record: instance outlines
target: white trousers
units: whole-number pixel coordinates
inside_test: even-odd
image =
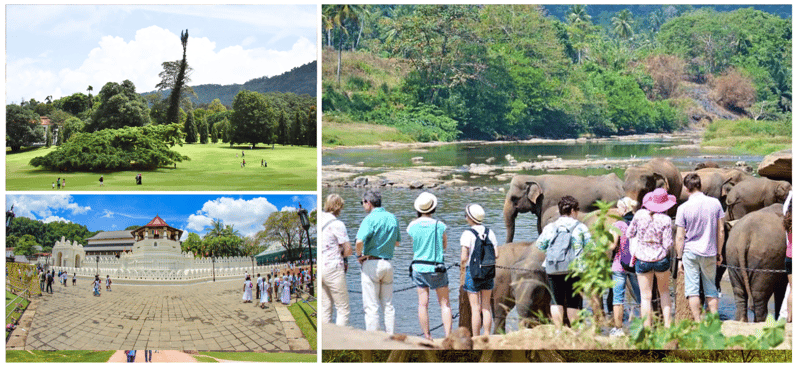
[[[321,276],[321,281],[323,293],[322,301],[322,322],[326,323],[330,323],[332,319],[333,303],[337,312],[336,325],[341,326],[348,326],[350,309],[349,306],[349,297],[346,282],[346,275],[341,264],[329,270],[325,269]]]
[[[361,270],[361,279],[366,330],[371,332],[379,329],[379,308],[382,307],[384,314],[384,321],[387,334],[394,334],[395,314],[395,310],[392,304],[393,290],[393,266],[388,260],[368,260],[363,262]]]

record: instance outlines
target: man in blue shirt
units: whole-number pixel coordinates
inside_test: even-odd
[[[356,253],[361,266],[361,279],[365,317],[366,330],[373,331],[379,329],[379,307],[381,306],[385,315],[385,326],[387,334],[393,334],[394,330],[395,312],[392,302],[393,284],[393,267],[390,261],[393,257],[394,249],[400,243],[400,233],[397,218],[381,207],[381,192],[369,190],[363,194],[362,206],[368,214],[364,219],[361,224],[356,237]]]

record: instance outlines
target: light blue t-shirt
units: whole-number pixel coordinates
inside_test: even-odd
[[[420,260],[440,263],[444,263],[443,236],[446,230],[446,226],[444,223],[428,217],[420,217],[410,223],[407,228],[407,232],[413,241],[413,260]],[[434,272],[435,266],[424,264],[413,264],[413,269],[417,272],[423,273]]]
[[[356,238],[364,243],[363,255],[369,255],[382,258],[389,259],[393,258],[395,243],[401,240],[398,226],[398,222],[395,216],[381,207],[375,207],[363,220],[357,233]]]

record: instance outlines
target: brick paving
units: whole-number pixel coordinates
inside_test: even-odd
[[[255,303],[242,303],[243,281],[219,281],[187,286],[143,286],[113,285],[113,292],[103,291],[101,296],[94,297],[87,283],[73,287],[54,284],[54,295],[45,294],[39,301],[25,344],[25,350],[119,350],[132,349],[214,351],[283,351],[309,350],[309,346],[285,307],[276,302],[264,310],[257,307]]]

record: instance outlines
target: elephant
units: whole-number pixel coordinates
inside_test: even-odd
[[[748,271],[737,268],[744,268],[754,270],[770,270],[783,271],[786,251],[786,235],[783,227],[782,204],[775,204],[747,214],[737,221],[730,230],[725,253],[726,253],[729,276],[734,293],[736,307],[735,320],[748,322],[748,302],[750,297],[753,302],[754,322],[763,322],[767,315],[767,301],[774,295],[776,306],[776,318],[778,318],[780,305],[783,300],[787,284],[787,276],[784,272]]]
[[[725,199],[729,191],[733,186],[733,184],[725,183],[724,177],[720,173],[711,171],[697,171],[693,172],[681,172],[682,178],[683,178],[692,173],[697,174],[701,180],[701,192],[710,197],[718,199],[724,207],[725,205]],[[689,199],[689,193],[686,187],[683,186],[681,194],[678,198],[679,203],[683,203]]]
[[[639,166],[633,166],[626,169],[624,176],[623,189],[626,196],[635,200],[638,202],[638,206],[635,210],[639,209],[645,194],[652,191],[657,188],[663,188],[670,194],[679,198],[682,191],[682,177],[679,171],[670,160],[662,158],[655,158],[650,161]],[[671,210],[675,215],[676,206],[674,206]]]
[[[601,176],[543,175],[538,176],[518,175],[513,178],[506,196],[504,206],[504,217],[507,230],[506,243],[511,243],[514,237],[516,216],[520,213],[533,212],[537,217],[537,232],[542,231],[542,215],[548,208],[555,207],[563,196],[572,195],[580,204],[580,211],[587,212],[597,209],[593,204],[598,200],[613,202],[623,197],[622,182],[614,173]]]
[[[550,309],[551,295],[548,287],[546,273],[543,264],[545,257],[545,253],[537,248],[534,243],[526,242],[519,242],[506,244],[500,247],[496,263],[496,270],[492,299],[494,334],[505,332],[507,314],[515,307],[521,320],[521,324],[526,325],[540,315],[550,319]]]
[[[724,185],[729,185],[733,186],[751,176],[747,173],[737,168],[705,168],[701,169],[697,169],[696,172],[700,174],[703,173],[717,173],[722,176],[724,181]]]
[[[786,181],[773,180],[765,178],[750,177],[736,184],[729,192],[726,198],[726,217],[727,221],[739,220],[747,214],[771,205],[777,203],[783,203],[791,190],[791,184]]]

